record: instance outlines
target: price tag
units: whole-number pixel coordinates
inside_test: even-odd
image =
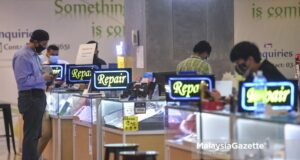
[[[146,114],[146,103],[144,102],[135,102],[134,111],[135,114]]]
[[[138,117],[136,116],[124,116],[123,122],[124,130],[125,131],[138,131],[139,127]]]

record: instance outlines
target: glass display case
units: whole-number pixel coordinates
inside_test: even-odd
[[[243,159],[247,160],[262,159],[299,159],[300,154],[297,150],[298,146],[300,143],[300,115],[296,113],[290,113],[287,115],[262,115],[238,113],[231,113],[228,111],[206,111],[198,112],[196,107],[188,107],[172,105],[174,106],[167,105],[165,115],[166,123],[166,144],[169,146],[178,146],[192,152],[196,152],[202,156],[215,156],[226,157],[230,159]],[[213,145],[226,146],[221,149],[214,148]],[[206,145],[208,146],[206,150]]]
[[[180,106],[179,108],[178,104],[170,104],[170,102],[166,108],[165,116],[166,120],[165,129],[166,127],[166,138],[167,142],[174,144],[189,146],[193,146],[196,147],[197,143],[200,142],[200,113],[197,108],[198,107],[186,106]]]
[[[100,94],[97,94],[93,95],[73,95],[73,106],[70,111],[75,118],[75,120],[79,120],[79,121],[88,123],[92,124],[96,124],[97,120],[98,110],[100,106],[100,103],[102,99],[102,97]]]
[[[147,100],[131,101],[115,99],[107,99],[101,101],[101,106],[103,118],[103,122],[106,127],[108,127],[118,129],[124,129],[124,117],[133,117],[137,119],[138,126],[137,129],[138,131],[145,130],[164,130],[164,108],[166,104],[166,102],[165,101],[155,100]]]
[[[201,125],[199,126],[201,127],[200,131],[201,142],[204,144],[215,144],[219,145],[232,143],[231,142],[232,133],[231,130],[231,123],[232,121],[230,112],[225,110],[221,110],[223,111],[202,111],[201,113],[200,122],[202,121]],[[208,154],[216,155],[216,154],[229,157],[231,156],[231,149],[229,148],[218,149],[207,147],[203,147],[201,148],[204,153],[210,155]]]
[[[48,111],[50,115],[61,116],[71,116],[72,114],[73,103],[72,96],[75,95],[80,95],[81,93],[82,92],[78,90],[58,89],[60,90],[55,90],[46,93],[47,97],[47,106],[46,110]]]
[[[236,139],[237,143],[242,144],[251,144],[255,143],[263,145],[263,147],[258,149],[253,149],[235,150],[235,157],[238,159],[299,159],[300,154],[296,149],[300,141],[300,126],[296,116],[291,114],[287,115],[274,116],[262,115],[249,115],[237,114],[236,125]]]

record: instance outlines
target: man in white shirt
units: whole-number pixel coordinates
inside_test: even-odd
[[[46,112],[43,118],[43,122],[42,135],[40,139],[39,138],[38,149],[38,153],[40,157],[42,153],[46,147],[52,136],[52,132],[51,121],[48,113]],[[48,66],[46,65],[57,64],[69,64],[67,61],[59,59],[59,48],[55,45],[50,45],[47,47],[47,51],[46,56],[47,60],[46,60],[42,63],[45,64],[43,68],[44,72],[52,72],[52,69]],[[55,86],[60,86],[64,84],[64,81],[56,81],[54,82]],[[53,82],[54,81],[50,81],[52,82],[49,82],[52,86]]]
[[[44,64],[70,64],[66,61],[61,59],[59,59],[59,48],[55,45],[49,45],[47,49],[46,57],[48,59],[42,63]]]

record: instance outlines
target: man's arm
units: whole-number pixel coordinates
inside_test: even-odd
[[[45,83],[45,82],[40,80],[35,77],[34,76],[33,66],[32,65],[30,61],[29,61],[25,58],[21,56],[17,56],[19,57],[15,57],[13,61],[13,67],[16,80],[18,84],[22,84],[22,86],[27,87],[32,87],[36,85],[38,83]]]
[[[212,74],[212,70],[210,64],[206,63],[202,63],[204,64],[200,67],[202,68],[199,68],[200,72],[205,75],[207,75]]]

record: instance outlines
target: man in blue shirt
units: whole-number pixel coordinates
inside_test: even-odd
[[[37,148],[39,137],[40,139],[42,124],[42,120],[46,105],[46,94],[45,96],[46,81],[49,81],[53,79],[53,76],[48,73],[42,73],[42,63],[39,57],[40,53],[46,48],[49,39],[49,35],[46,31],[42,30],[35,30],[31,36],[30,42],[16,52],[13,58],[13,68],[18,90],[19,90],[18,95],[18,104],[19,112],[22,114],[24,122],[23,130],[24,134],[22,149],[22,160],[38,160]]]

